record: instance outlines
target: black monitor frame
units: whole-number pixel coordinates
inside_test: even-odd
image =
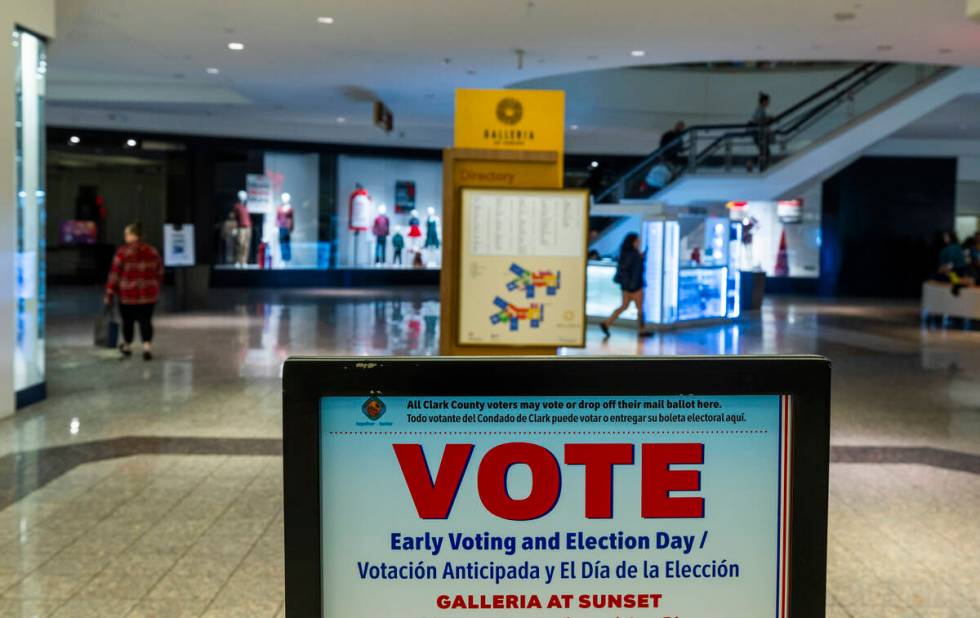
[[[792,399],[792,450],[789,618],[824,618],[825,610],[830,416],[830,361],[818,356],[747,356],[739,357],[567,357],[467,358],[463,357],[393,358],[291,358],[285,362],[283,401],[286,608],[288,617],[322,616],[320,456],[320,401],[323,397],[378,395],[397,396],[553,396],[789,395]],[[486,375],[494,375],[492,386],[487,383]]]

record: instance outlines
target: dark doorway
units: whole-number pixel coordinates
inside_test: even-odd
[[[937,262],[936,240],[941,231],[953,229],[954,222],[957,161],[951,158],[863,157],[824,182],[823,195],[821,269],[821,293],[828,295],[888,297],[914,297],[920,294],[921,283],[934,272]]]

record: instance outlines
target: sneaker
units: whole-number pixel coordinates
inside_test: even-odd
[[[649,338],[653,336],[655,334],[651,331],[641,331],[638,333],[638,337],[643,338]]]
[[[609,338],[611,335],[609,328],[605,323],[600,323],[600,328],[604,335],[604,338]]]
[[[122,356],[127,357],[132,356],[132,351],[127,345],[123,343],[124,344],[119,344],[118,349]]]
[[[149,351],[143,351],[142,356],[144,361],[151,361],[153,357],[152,353]]]

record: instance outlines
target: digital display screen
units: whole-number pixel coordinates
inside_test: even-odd
[[[693,396],[532,396],[521,397],[365,396],[325,396],[319,402],[322,600],[323,616],[344,617],[472,615],[474,610],[518,616],[643,616],[754,618],[786,615],[791,398],[778,395]]]

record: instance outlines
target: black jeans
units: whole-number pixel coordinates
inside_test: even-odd
[[[120,304],[119,308],[122,321],[123,340],[127,345],[133,342],[134,336],[134,323],[138,322],[142,341],[146,343],[152,342],[153,336],[152,315],[155,307],[154,303],[148,304]]]

